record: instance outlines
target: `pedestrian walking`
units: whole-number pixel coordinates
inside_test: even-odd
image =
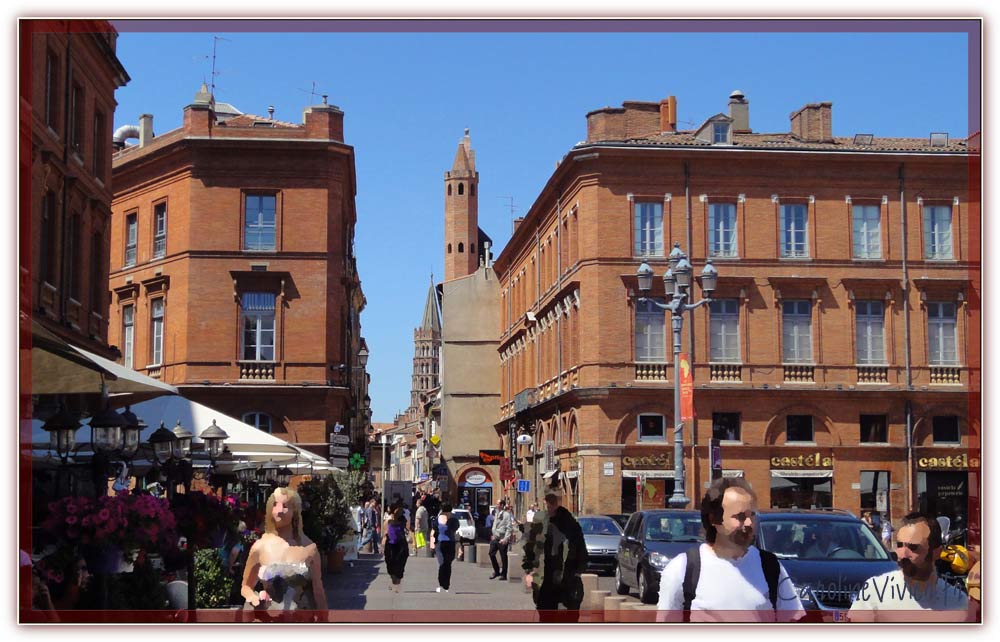
[[[701,519],[706,535],[706,542],[674,557],[665,567],[660,577],[657,621],[794,621],[806,615],[801,601],[785,570],[774,553],[757,549],[753,544],[756,527],[756,497],[749,483],[742,477],[716,479],[701,501]]]
[[[526,513],[526,518],[525,523],[529,525],[533,522],[534,516],[538,509],[537,503],[532,503]]]
[[[430,551],[429,545],[430,533],[430,516],[427,508],[424,504],[424,498],[419,498],[416,503],[414,536],[415,546],[418,551],[423,550]]]
[[[374,499],[368,501],[363,512],[363,535],[361,543],[362,547],[371,544],[372,553],[378,555],[379,553],[378,539],[379,535],[378,531],[380,523],[377,505]]]
[[[508,568],[508,549],[513,527],[511,514],[506,505],[505,500],[500,500],[497,505],[491,529],[491,537],[489,555],[493,570],[493,574],[490,579],[496,579],[507,580]],[[502,565],[498,564],[497,557],[498,552]]]
[[[882,519],[882,526],[881,535],[882,542],[886,549],[890,551],[894,550],[892,539],[893,531],[894,530],[888,515],[884,515]]]
[[[534,601],[542,622],[576,622],[579,618],[579,610],[583,597],[583,586],[580,574],[585,572],[588,560],[586,546],[581,527],[570,511],[561,506],[562,496],[561,490],[556,487],[547,490],[544,498],[545,510],[536,512],[533,522],[528,525],[528,532],[524,547],[523,560],[524,580],[526,585],[531,587]],[[558,611],[560,603],[566,606],[567,611]]]
[[[441,502],[441,511],[434,523],[431,534],[431,548],[435,550],[438,563],[438,593],[449,592],[452,568],[452,564],[455,558],[455,550],[459,525],[458,519],[452,513],[452,505],[447,502]]]
[[[389,589],[399,594],[409,552],[410,529],[405,517],[402,507],[397,506],[383,526],[382,546],[387,570],[390,578]]]

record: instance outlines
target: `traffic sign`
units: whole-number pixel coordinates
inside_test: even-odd
[[[433,435],[433,436],[429,438],[429,440],[432,444],[436,446],[440,444],[441,438],[437,435]]]
[[[350,436],[345,434],[330,433],[329,438],[330,444],[343,445],[350,445]]]
[[[331,445],[329,448],[331,455],[337,456],[346,457],[350,455],[350,446],[341,446]]]
[[[329,460],[331,465],[336,468],[341,468],[345,469],[349,467],[349,463],[348,458],[344,457],[330,457]]]
[[[518,479],[517,482],[517,486],[518,492],[525,493],[530,492],[530,484],[531,484],[530,480],[524,479]]]

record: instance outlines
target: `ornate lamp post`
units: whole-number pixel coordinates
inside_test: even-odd
[[[684,314],[712,301],[712,295],[716,288],[718,274],[709,258],[701,274],[702,278],[701,287],[706,297],[695,303],[688,303],[693,277],[693,267],[677,242],[668,257],[669,268],[663,277],[665,295],[672,300],[664,305],[640,295],[639,301],[648,302],[663,310],[670,310],[673,335],[674,375],[674,491],[667,504],[672,508],[685,508],[691,501],[685,493],[686,478],[683,451],[683,435],[684,423],[681,418],[680,364],[681,340]],[[639,291],[641,295],[648,294],[651,289],[654,272],[650,266],[643,262],[637,272]]]
[[[63,496],[61,491],[63,474],[69,457],[76,448],[76,432],[80,427],[78,417],[63,406],[61,406],[58,412],[47,420],[42,428],[49,433],[50,441],[50,449],[55,450],[61,463],[56,468],[55,489],[54,493],[57,498]]]

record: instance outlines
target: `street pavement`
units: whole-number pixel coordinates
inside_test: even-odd
[[[530,593],[525,591],[522,582],[489,580],[493,568],[458,560],[454,561],[450,592],[437,594],[437,559],[418,556],[409,556],[399,594],[390,590],[384,560],[381,556],[361,554],[356,562],[345,562],[342,573],[324,575],[324,583],[331,621],[394,622],[410,622],[423,621],[464,623],[473,622],[536,622],[536,614]]]

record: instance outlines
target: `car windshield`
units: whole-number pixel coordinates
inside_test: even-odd
[[[646,541],[685,542],[699,542],[704,541],[700,516],[696,513],[689,515],[650,515],[646,518],[644,528]]]
[[[889,560],[888,553],[861,520],[812,520],[807,517],[761,521],[758,525],[761,547],[776,554],[779,558],[788,559],[849,561],[854,560]]]
[[[472,523],[472,519],[471,514],[467,511],[457,511],[453,511],[453,515],[459,520],[460,524],[464,525]]]
[[[578,520],[584,535],[612,535],[616,536],[621,535],[622,531],[616,522],[612,518],[596,517],[581,517]]]

